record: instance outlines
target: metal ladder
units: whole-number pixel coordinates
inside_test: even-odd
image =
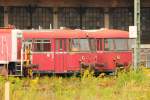
[[[22,76],[21,63],[22,62],[16,62],[15,65],[15,76]]]
[[[15,65],[15,70],[16,72],[20,72],[21,70],[21,66],[20,62],[17,62]]]
[[[14,65],[13,74],[10,74],[8,75],[13,77],[14,76],[21,77],[22,76],[22,72],[21,63],[22,62],[18,61],[14,63]]]

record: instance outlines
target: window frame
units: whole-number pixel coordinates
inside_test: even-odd
[[[33,47],[32,52],[35,53],[39,53],[52,52],[52,40],[50,39],[43,38],[45,39],[39,38],[41,39],[33,39],[32,46],[33,44]],[[47,48],[50,50],[44,50],[44,44],[49,44],[50,48]],[[35,43],[36,45],[37,46],[37,44],[40,44],[40,49],[43,48],[41,49],[43,50],[34,50],[38,48],[36,47],[35,48]],[[48,42],[45,42],[45,40],[48,40]],[[38,42],[39,40],[40,42]],[[42,40],[43,41],[41,41],[41,40]]]

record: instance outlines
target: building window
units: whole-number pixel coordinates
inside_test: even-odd
[[[9,20],[9,24],[15,25],[16,29],[17,28],[23,29],[29,27],[30,23],[29,22],[29,14],[26,9],[26,7],[9,7],[9,13],[8,11]]]
[[[130,25],[131,27],[134,23],[133,17],[134,18],[133,8],[110,8],[110,28],[116,29],[127,30],[128,30]]]
[[[24,7],[10,7],[9,12],[9,24],[15,25],[17,29],[18,28],[23,29],[29,28],[33,28],[38,29],[39,27],[39,26],[45,29],[49,29],[50,27],[51,25],[52,27],[53,18],[52,9],[47,7],[48,8],[44,7],[35,7],[28,6]]]
[[[84,29],[99,29],[103,27],[104,27],[104,13],[102,8],[94,8],[90,7],[92,8],[85,8],[85,14],[84,12],[82,19],[83,17],[82,24],[83,24],[82,27]]]
[[[37,39],[39,40],[34,40],[33,45],[33,49],[34,47],[33,52],[50,52],[51,50],[51,41],[47,39]]]
[[[49,29],[53,24],[53,13],[51,8],[45,7],[37,7],[39,8],[35,8],[35,10],[32,15],[32,27],[37,29],[38,27],[39,29],[39,26],[45,29]]]
[[[104,26],[104,16],[103,9],[99,8],[89,7],[90,8],[85,7],[81,7],[71,8],[67,7],[65,8],[59,8],[58,13],[58,17],[59,27],[64,27],[75,28],[90,29],[95,29],[100,28]]]
[[[58,11],[58,20],[59,24],[58,22],[59,26],[59,27],[63,27],[76,28],[80,28],[80,16],[76,8],[71,8],[67,7],[69,8],[59,8]]]
[[[150,6],[148,9],[148,7],[146,8],[142,8],[141,11],[141,28],[142,32],[141,36],[142,34],[141,38],[141,42],[145,44],[148,43],[150,43],[149,36],[150,38],[150,27],[149,29],[150,23],[150,12],[149,14],[150,10]]]
[[[4,25],[4,8],[2,7],[0,7],[0,27],[3,27]]]

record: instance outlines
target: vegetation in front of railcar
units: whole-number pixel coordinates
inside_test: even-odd
[[[67,78],[54,76],[55,77],[37,77],[33,79],[27,78],[23,78],[9,77],[10,85],[10,96],[11,100],[86,100],[136,100],[149,100],[150,96],[150,77],[145,74],[145,69],[143,70],[132,71],[124,72],[120,72],[117,77],[112,76],[108,77],[97,77],[93,76],[93,73],[88,72],[90,71],[85,71],[84,75],[80,78],[75,76]],[[4,84],[6,80],[5,78],[1,77],[0,78],[0,99],[5,97],[4,96]]]
[[[5,85],[4,87],[5,82],[5,78],[2,76],[0,76],[0,100],[3,100],[4,96],[4,91]]]

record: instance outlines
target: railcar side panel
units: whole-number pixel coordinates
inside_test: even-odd
[[[75,53],[71,52],[73,53],[69,53],[68,58],[67,62],[68,60],[68,70],[73,71],[73,70],[78,71],[80,70],[82,62],[84,64],[95,64],[97,61],[97,54],[95,53],[90,52],[82,53],[83,52],[79,53]]]
[[[109,52],[105,51],[98,54],[98,63],[104,66],[99,67],[97,68],[101,71],[115,71],[116,69],[116,63],[123,65],[126,67],[127,67],[132,64],[132,51],[124,52]]]
[[[54,61],[53,54],[49,53],[41,53],[43,54],[39,53],[33,53],[32,56],[32,64],[37,64],[38,66],[38,70],[41,71],[48,71],[53,72],[54,70]]]
[[[0,63],[3,63],[1,64],[6,63],[10,61],[11,61],[12,54],[11,49],[12,51],[12,42],[11,33],[7,32],[9,33],[5,32],[4,33],[0,33],[1,34],[0,37],[0,51],[1,49],[0,54]]]
[[[60,53],[55,53],[55,72],[58,73],[63,73],[64,71],[64,62],[65,64],[64,60],[64,56],[63,52],[58,52]]]
[[[11,62],[16,62],[18,60],[17,55],[18,57],[17,44],[18,46],[17,40],[22,37],[17,37],[20,33],[21,35],[21,30],[11,29],[7,29],[7,28],[5,29],[0,29],[0,51],[1,49],[0,54],[0,62],[1,64],[5,64]]]

